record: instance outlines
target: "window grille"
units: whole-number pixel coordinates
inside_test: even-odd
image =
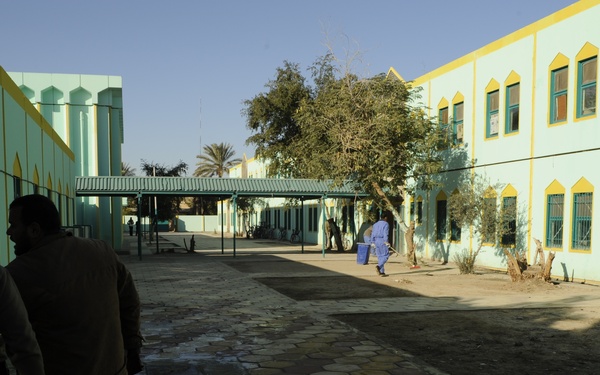
[[[590,250],[591,246],[591,233],[592,211],[592,192],[587,193],[575,193],[573,199],[573,217],[572,240],[572,249]]]
[[[555,248],[560,248],[563,244],[563,232],[564,210],[564,194],[553,194],[547,196],[547,211],[546,234],[546,247]]]
[[[597,69],[597,58],[596,57],[579,62],[578,79],[578,117],[593,115],[596,111],[596,91]]]

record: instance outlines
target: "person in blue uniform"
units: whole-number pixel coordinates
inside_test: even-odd
[[[375,252],[377,256],[378,261],[378,265],[376,267],[377,274],[383,277],[387,276],[385,272],[385,264],[389,257],[388,241],[389,229],[388,219],[389,217],[389,213],[383,212],[380,217],[379,221],[374,224],[370,239],[371,243],[375,245]]]

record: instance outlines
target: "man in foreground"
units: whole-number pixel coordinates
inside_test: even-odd
[[[44,375],[44,370],[42,356],[38,343],[27,316],[27,312],[18,290],[11,277],[5,269],[0,266],[0,328],[2,351],[6,350],[6,353],[1,353],[9,357],[12,364],[17,370],[20,375]],[[9,371],[5,361],[5,356],[0,363],[0,375],[8,375]]]
[[[19,289],[42,352],[46,374],[84,374],[88,375],[121,374],[134,374],[142,370],[139,354],[142,338],[140,332],[140,304],[138,294],[130,273],[120,261],[111,247],[102,241],[75,237],[60,230],[60,216],[52,201],[43,195],[28,195],[14,199],[9,208],[9,227],[6,233],[14,243],[17,257],[7,267]]]

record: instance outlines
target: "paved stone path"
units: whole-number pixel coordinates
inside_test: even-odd
[[[146,375],[173,374],[191,375],[202,374],[247,374],[252,375],[269,374],[364,375],[397,374],[441,374],[443,373],[407,353],[394,348],[329,316],[334,313],[350,313],[443,310],[474,308],[521,307],[529,305],[564,305],[565,301],[552,300],[552,295],[536,301],[524,295],[522,300],[481,297],[468,299],[415,297],[322,301],[295,301],[253,279],[258,276],[240,272],[224,263],[241,256],[249,256],[260,260],[260,254],[268,253],[294,261],[309,260],[317,264],[325,258],[318,247],[310,246],[301,254],[299,245],[238,240],[235,258],[232,249],[232,239],[225,239],[226,251],[221,251],[221,238],[209,235],[194,234],[199,253],[186,254],[184,238],[189,242],[191,234],[162,234],[159,243],[160,250],[156,255],[156,245],[144,244],[140,261],[135,237],[126,236],[121,250],[122,258],[133,274],[142,302],[142,332],[146,340],[142,355]],[[369,273],[372,268],[356,265],[356,254],[336,254],[334,262],[328,261],[321,274],[331,274],[338,267],[350,268],[354,274]],[[579,302],[599,305],[597,298]]]

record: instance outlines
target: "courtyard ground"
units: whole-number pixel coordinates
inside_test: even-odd
[[[360,267],[373,268],[371,275],[337,275],[314,277],[307,267],[321,267],[326,265],[291,262],[246,262],[242,260],[227,263],[239,271],[257,274],[254,279],[297,301],[316,301],[378,299],[392,298],[401,300],[410,298],[453,299],[465,301],[498,296],[503,300],[515,298],[515,304],[505,308],[462,306],[455,310],[399,312],[339,313],[331,316],[393,347],[408,352],[442,371],[452,374],[566,374],[596,374],[600,365],[600,306],[595,298],[600,296],[599,286],[555,280],[551,283],[535,281],[513,283],[507,273],[480,269],[472,275],[461,275],[454,265],[428,264],[417,270],[410,270],[401,263],[390,263],[387,268],[390,276],[385,278],[375,276],[374,262]],[[521,301],[544,299],[544,295],[559,303],[554,307]]]

